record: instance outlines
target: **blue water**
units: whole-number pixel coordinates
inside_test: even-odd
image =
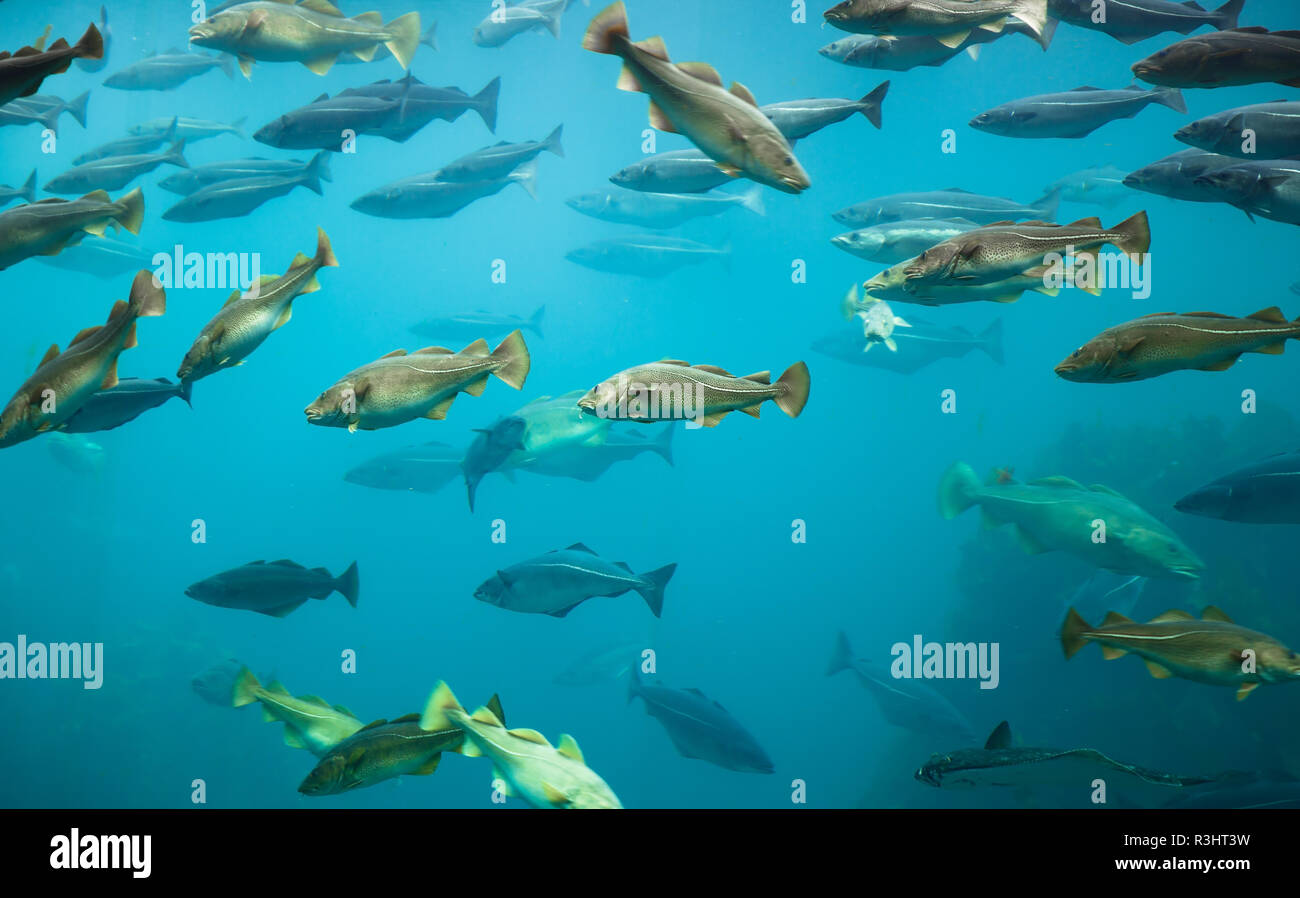
[[[470,42],[487,2],[378,2],[385,21],[413,8],[438,23],[439,52],[421,46],[412,69],[423,82],[475,91],[497,74],[503,79],[496,137],[474,115],[429,125],[404,145],[363,135],[354,155],[335,155],[323,198],[300,189],[241,218],[186,225],[159,219],[174,197],[156,188],[168,167],[141,178],[147,210],[139,242],[148,249],[261,253],[263,270],[278,273],[325,228],[340,264],[246,363],[196,384],[193,411],[175,401],[118,430],[91,435],[106,457],[98,474],[62,466],[42,438],[0,452],[0,640],[103,642],[106,662],[101,690],[70,681],[0,680],[4,807],[190,807],[193,780],[205,781],[207,807],[490,807],[487,763],[449,755],[438,772],[318,800],[295,792],[315,759],[281,744],[281,727],[198,698],[190,677],[227,657],[372,719],[419,711],[440,678],[468,705],[499,692],[512,725],[572,735],[626,807],[789,807],[796,779],[814,807],[1000,806],[1019,799],[994,791],[954,793],[916,783],[911,774],[933,752],[957,748],[887,724],[851,675],[823,676],[837,630],[846,630],[859,654],[882,658],[898,640],[999,642],[1000,686],[983,691],[971,680],[936,683],[984,735],[1005,718],[1028,745],[1093,746],[1125,760],[1182,773],[1294,767],[1296,687],[1263,687],[1242,704],[1228,690],[1150,677],[1134,658],[1105,664],[1092,649],[1065,663],[1056,636],[1065,601],[1092,569],[1059,553],[1025,557],[1003,534],[981,534],[975,513],[944,522],[934,507],[938,477],[953,460],[1109,484],[1168,522],[1209,565],[1194,585],[1152,582],[1135,616],[1218,603],[1244,625],[1300,641],[1292,529],[1231,524],[1175,513],[1176,498],[1238,465],[1299,445],[1294,358],[1249,355],[1227,373],[1183,373],[1119,387],[1065,383],[1051,366],[1100,330],[1149,312],[1211,310],[1240,316],[1274,304],[1295,315],[1296,230],[1219,205],[1181,203],[1137,192],[1113,209],[1065,205],[1061,222],[1099,213],[1107,225],[1145,208],[1151,217],[1153,296],[1133,301],[1124,290],[899,313],[977,331],[1001,317],[1007,333],[1003,367],[977,352],[902,376],[818,356],[809,344],[836,329],[843,290],[882,269],[833,248],[831,211],[878,195],[953,187],[1030,202],[1062,174],[1108,162],[1129,171],[1183,148],[1170,134],[1193,117],[1295,93],[1279,84],[1186,93],[1189,116],[1156,106],[1080,140],[1014,141],[967,128],[975,113],[1017,97],[1081,86],[1124,87],[1131,63],[1178,38],[1168,33],[1134,46],[1062,25],[1049,52],[1016,35],[940,66],[899,73],[848,68],[815,52],[844,34],[821,24],[819,7],[796,25],[785,2],[628,3],[633,38],[662,34],[674,60],[704,59],[765,102],[806,97],[858,97],[889,77],[882,132],[856,115],[797,144],[813,187],[798,197],[764,189],[765,218],[737,210],[672,232],[732,249],[731,271],[710,263],[654,281],[586,270],[563,258],[575,246],[637,230],[581,216],[563,204],[640,157],[647,98],[615,90],[619,62],[579,47],[594,7],[573,4],[560,39],[531,32],[494,51]],[[743,373],[808,361],[813,395],[797,421],[774,409],[675,435],[673,468],[648,453],[593,482],[489,475],[471,515],[458,482],[433,495],[373,491],[343,481],[343,471],[382,452],[435,439],[457,444],[532,398],[587,388],[627,366],[669,356]],[[296,64],[257,63],[250,81],[212,71],[170,92],[120,92],[98,86],[104,77],[147,54],[185,45],[189,16],[184,3],[110,3],[111,57],[100,74],[71,69],[41,89],[68,98],[91,89],[87,129],[64,117],[55,154],[41,153],[40,126],[0,129],[0,183],[20,184],[34,164],[43,185],[82,152],[154,117],[181,114],[256,127],[322,94],[403,74],[395,60],[335,67],[323,78]],[[448,418],[358,434],[306,425],[302,408],[343,374],[392,350],[434,343],[407,331],[418,319],[485,308],[526,316],[546,304],[545,338],[528,337],[533,369],[521,394],[494,379],[481,398],[459,397]],[[552,677],[582,653],[624,639],[654,648],[662,683],[702,689],[748,727],[776,762],[773,776],[739,774],[678,755],[661,728],[616,680],[582,689],[553,685]],[[500,567],[579,541],[640,571],[678,563],[660,621],[634,596],[593,600],[564,619],[511,613],[474,600],[473,589]],[[445,220],[391,221],[355,213],[347,203],[385,182],[433,169],[495,140],[541,139],[562,122],[565,157],[540,156],[537,201],[513,186]],[[0,384],[20,385],[49,346],[103,321],[131,276],[108,281],[27,260],[1,273]],[[339,572],[356,559],[363,585],[357,610],[336,596],[279,619],[200,604],[182,594],[189,583],[251,560],[283,558]],[[121,376],[168,377],[229,290],[170,289],[166,316],[142,320]],[[0,4],[0,46],[16,50],[45,28],[74,41],[98,14],[98,2]],[[192,164],[251,155],[308,158],[226,135],[186,148]],[[1249,0],[1242,24],[1296,27],[1289,0]],[[684,136],[657,133],[659,151],[689,147]],[[958,414],[940,414],[942,390],[957,391]],[[1260,396],[1258,414],[1240,412],[1245,389]],[[491,282],[493,259],[506,260],[506,283]],[[957,153],[940,152],[946,128],[957,132]],[[806,261],[806,283],[792,282],[792,261]],[[807,543],[792,542],[793,521],[806,521]],[[206,522],[207,543],[190,540],[194,521]],[[492,542],[493,521],[505,521],[507,542]],[[357,673],[341,671],[346,650],[357,653]]]

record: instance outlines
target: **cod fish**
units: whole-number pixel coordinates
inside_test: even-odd
[[[960,47],[973,30],[980,29],[996,33],[1000,32],[1010,16],[1020,20],[1031,30],[1044,48],[1050,43],[1051,33],[1048,29],[1047,0],[900,0],[844,0],[823,13],[825,21],[838,28],[851,33],[889,35],[925,35],[934,37],[939,43],[952,48]]]
[[[94,393],[60,429],[64,433],[89,433],[114,429],[136,419],[145,412],[158,407],[175,397],[183,400],[191,406],[191,386],[188,382],[174,383],[164,378],[150,380],[134,378],[121,379],[113,388]]]
[[[497,7],[476,26],[472,34],[473,41],[477,46],[491,48],[501,47],[514,37],[529,31],[548,30],[556,39],[560,38],[561,20],[569,0],[530,0],[522,3]]]
[[[874,296],[866,295],[859,303],[856,285],[853,285],[842,303],[846,307],[856,307],[856,316],[862,319],[865,342],[862,352],[867,352],[874,345],[883,344],[892,352],[896,352],[898,348],[893,336],[896,327],[912,327],[907,321],[895,315],[887,303]]]
[[[1184,114],[1188,111],[1178,88],[1157,88],[1146,91],[1134,85],[1120,90],[1107,90],[1089,86],[1078,87],[1070,91],[1032,96],[1008,102],[981,113],[969,122],[971,128],[1007,137],[1040,139],[1047,138],[1081,139],[1111,121],[1134,117],[1153,102]]]
[[[1286,683],[1300,678],[1300,656],[1270,636],[1238,626],[1221,610],[1212,605],[1205,607],[1201,621],[1181,609],[1167,611],[1144,624],[1135,622],[1119,613],[1109,612],[1100,626],[1093,628],[1071,607],[1060,634],[1066,659],[1070,658],[1090,642],[1098,642],[1107,661],[1132,652],[1142,658],[1153,678],[1163,679],[1175,676],[1211,685],[1235,687],[1237,701],[1243,700],[1262,683]],[[1245,671],[1247,658],[1254,658],[1249,672]]]
[[[831,243],[844,251],[869,261],[890,265],[911,259],[930,247],[957,235],[979,227],[976,223],[962,219],[914,219],[899,221],[890,221],[844,233],[832,238]]]
[[[918,262],[913,258],[895,265],[864,282],[863,287],[868,295],[891,302],[912,303],[931,307],[981,301],[1008,303],[1016,302],[1026,290],[1053,297],[1060,294],[1060,288],[1047,286],[1041,274],[1022,274],[986,284],[971,284],[944,281],[928,282],[909,281],[906,272]],[[1078,285],[1077,289],[1096,295],[1102,291],[1092,284],[1086,286]],[[857,304],[847,303],[843,305],[849,318],[857,309]]]
[[[649,278],[659,278],[685,267],[716,259],[730,272],[730,244],[718,248],[682,238],[655,234],[596,241],[568,252],[565,256],[567,260],[594,270],[616,274],[626,274]]]
[[[1128,174],[1122,182],[1125,186],[1174,199],[1196,202],[1217,202],[1222,199],[1217,189],[1200,180],[1202,176],[1222,168],[1237,164],[1239,160],[1228,156],[1196,149],[1189,149],[1170,155]]]
[[[443,339],[469,340],[484,333],[494,336],[516,330],[526,331],[539,338],[543,337],[541,327],[546,306],[540,305],[527,320],[520,316],[481,309],[474,312],[426,319],[412,326],[409,330],[420,336]]]
[[[275,331],[291,319],[293,301],[300,295],[315,292],[321,288],[315,274],[323,267],[335,267],[339,265],[324,229],[318,228],[318,243],[315,256],[310,258],[298,252],[285,274],[279,276],[267,275],[246,294],[235,289],[222,308],[204,327],[182,361],[177,374],[182,383],[189,384],[226,368],[238,366]]]
[[[373,59],[378,46],[384,44],[405,70],[415,54],[421,38],[420,16],[414,11],[385,24],[378,12],[368,12],[349,19],[327,0],[304,0],[297,4],[284,0],[257,0],[230,7],[189,28],[190,43],[234,54],[246,79],[250,77],[254,60],[266,62],[299,62],[320,76],[327,73],[341,53],[351,53],[363,62]]]
[[[1246,0],[1230,0],[1212,11],[1207,11],[1195,0],[1180,3],[1173,0],[1105,0],[1105,15],[1098,21],[1096,3],[1092,0],[1048,0],[1049,15],[1075,26],[1102,32],[1126,44],[1133,44],[1165,32],[1188,34],[1205,25],[1221,30],[1237,28],[1238,17]]]
[[[719,767],[741,773],[772,774],[775,769],[773,762],[757,740],[720,704],[694,688],[681,690],[645,683],[641,680],[639,666],[634,664],[631,668],[627,703],[636,698],[641,698],[649,715],[661,723],[677,751],[682,757],[704,761]]]
[[[881,223],[917,219],[964,219],[981,225],[1010,220],[1035,219],[1050,221],[1055,218],[1061,194],[1053,191],[1028,206],[1000,197],[981,196],[956,187],[938,191],[896,194],[878,198],[853,205],[832,213],[834,220],[846,226],[862,228]]]
[[[0,207],[16,199],[21,199],[28,203],[35,203],[36,181],[36,172],[34,168],[28,178],[21,187],[14,187],[7,185],[0,185]]]
[[[440,442],[431,442],[421,445],[390,452],[368,460],[345,472],[344,481],[375,489],[429,493],[435,493],[448,483],[462,475],[460,464],[463,458],[463,450]]]
[[[545,614],[562,619],[579,605],[593,597],[615,597],[631,591],[639,593],[656,618],[661,616],[665,588],[678,567],[675,563],[638,575],[625,562],[608,562],[582,543],[576,543],[565,549],[553,551],[500,570],[476,589],[475,598],[506,610],[524,613]]]
[[[1300,155],[1300,101],[1278,101],[1232,108],[1197,120],[1174,132],[1175,139],[1200,149],[1233,157],[1273,159]],[[1247,130],[1254,133],[1247,152],[1244,134]]]
[[[890,81],[885,81],[858,100],[835,98],[815,98],[766,104],[759,108],[776,126],[787,140],[792,142],[809,136],[827,126],[845,120],[858,112],[879,130],[882,126],[881,107],[890,85]]]
[[[380,719],[361,728],[325,753],[300,785],[297,791],[310,796],[337,795],[354,789],[367,787],[403,775],[430,775],[435,773],[444,751],[459,752],[466,741],[465,733],[453,723],[432,731],[421,728],[421,714],[413,713],[390,721]],[[486,705],[504,725],[504,714],[498,697],[494,695]]]
[[[329,153],[323,150],[306,163],[296,159],[284,160],[270,160],[258,157],[239,159],[194,166],[171,174],[159,181],[158,186],[173,193],[186,196],[217,182],[269,175],[292,177],[309,172],[324,181],[332,181],[329,164]]]
[[[593,387],[578,402],[578,406],[591,415],[642,422],[692,419],[706,427],[716,426],[727,414],[738,410],[758,419],[763,401],[772,400],[788,417],[797,418],[806,405],[810,389],[810,378],[806,363],[799,361],[790,366],[774,384],[767,370],[739,378],[715,365],[691,365],[683,360],[664,359],[624,370]]]
[[[118,384],[117,361],[122,351],[136,346],[136,322],[138,318],[164,315],[166,295],[149,270],[142,270],[134,278],[129,300],[115,302],[106,324],[81,330],[61,353],[55,344],[49,348],[36,370],[22,385],[0,414],[0,447],[10,446],[33,438],[41,433],[59,428],[76,414],[97,391],[110,389]]]
[[[1131,68],[1137,78],[1152,84],[1185,88],[1209,88],[1275,82],[1294,87],[1300,85],[1300,31],[1270,31],[1261,27],[1244,27],[1198,35],[1184,39],[1137,62]]]
[[[1010,728],[1004,720],[995,728],[982,749],[962,749],[932,756],[914,775],[918,781],[937,787],[970,787],[987,786],[1020,788],[1038,786],[1059,786],[1084,791],[1098,777],[1110,783],[1113,776],[1122,775],[1114,791],[1129,788],[1133,783],[1161,787],[1179,788],[1212,782],[1211,778],[1181,776],[1117,761],[1096,750],[1085,748],[1068,749],[1013,747]]]
[[[885,720],[893,725],[923,735],[952,740],[964,744],[977,744],[978,740],[968,720],[949,700],[921,680],[896,678],[891,675],[889,667],[856,657],[847,635],[841,630],[825,674],[829,677],[845,670],[851,670],[861,685],[872,697]]]
[[[566,205],[578,212],[603,221],[660,229],[673,228],[697,218],[721,214],[735,208],[743,208],[760,216],[765,214],[761,198],[761,188],[757,185],[743,194],[688,195],[621,190],[606,190],[590,192],[566,199]]]
[[[284,741],[287,746],[306,750],[319,757],[323,757],[333,748],[362,728],[363,724],[350,710],[342,706],[329,704],[317,696],[295,697],[278,681],[263,687],[249,669],[241,665],[233,686],[230,702],[236,708],[257,702],[262,704],[264,721],[284,723]]]
[[[977,335],[961,327],[943,327],[923,322],[913,317],[910,329],[895,332],[894,338],[899,350],[893,353],[866,353],[867,342],[861,328],[840,328],[834,333],[815,341],[811,346],[814,351],[853,365],[880,368],[902,374],[911,374],[945,358],[960,359],[978,348],[997,363],[1002,365],[1002,326],[999,318]]]
[[[117,190],[164,164],[188,169],[189,165],[183,154],[184,140],[174,143],[165,153],[118,156],[83,163],[72,168],[49,181],[43,188],[46,192],[68,194],[99,190]]]
[[[1166,526],[1118,492],[1101,485],[1086,487],[1068,478],[1055,476],[1024,483],[995,474],[982,486],[970,466],[957,461],[944,473],[939,486],[939,510],[944,519],[951,519],[973,506],[980,506],[987,526],[1013,525],[1019,545],[1029,554],[1061,550],[1104,570],[1156,578],[1196,580],[1206,565]],[[1105,523],[1105,542],[1094,541],[1098,519]]]
[[[811,186],[808,176],[798,162],[786,138],[761,110],[750,91],[737,81],[727,92],[717,71],[705,63],[672,64],[662,38],[654,37],[635,44],[630,40],[625,5],[619,0],[594,17],[582,42],[586,50],[622,57],[624,66],[617,85],[619,89],[650,94],[650,122],[653,127],[671,133],[682,133],[732,177],[742,176],[795,195]]]
[[[70,46],[64,38],[60,38],[44,50],[26,45],[12,54],[6,51],[0,51],[0,107],[19,97],[28,97],[37,93],[46,78],[66,71],[74,60],[80,58],[100,58],[103,53],[103,38],[93,22],[74,46]]]
[[[558,747],[551,746],[538,731],[527,729],[507,730],[500,717],[487,707],[480,708],[471,715],[465,712],[445,682],[439,682],[419,721],[424,730],[442,731],[452,724],[464,731],[466,740],[461,752],[466,757],[486,756],[493,764],[493,778],[505,782],[507,795],[516,796],[539,809],[621,809],[622,805],[608,785],[588,766],[576,741],[567,734],[562,734]]]
[[[324,600],[337,590],[354,609],[358,600],[359,580],[355,561],[337,579],[325,568],[308,569],[290,560],[283,559],[269,563],[259,560],[196,582],[184,591],[187,596],[212,606],[250,611],[282,618],[290,614],[309,599]]]
[[[1179,511],[1223,520],[1259,524],[1300,524],[1300,453],[1290,452],[1277,454],[1255,464],[1239,469],[1192,492],[1177,501],[1174,506]]]
[[[104,86],[124,90],[142,90],[162,91],[174,89],[189,80],[214,69],[221,69],[228,78],[233,78],[233,70],[230,57],[225,55],[213,57],[200,54],[187,53],[173,47],[166,52],[139,61],[111,75],[103,82]]]
[[[906,288],[922,284],[972,285],[989,284],[1019,275],[1043,277],[1048,269],[1044,256],[1057,252],[1062,258],[1072,252],[1076,257],[1092,256],[1095,265],[1098,248],[1106,244],[1114,245],[1139,263],[1151,244],[1147,213],[1139,212],[1111,228],[1104,228],[1096,217],[1082,219],[1067,225],[1056,225],[1043,222],[997,223],[953,237],[925,251],[905,268]]]
[[[1277,307],[1269,307],[1242,319],[1213,312],[1177,313],[1154,313],[1106,330],[1078,349],[1056,367],[1057,375],[1069,381],[1091,383],[1119,383],[1147,379],[1180,370],[1224,371],[1233,366],[1243,353],[1283,354],[1287,339],[1300,339],[1300,320],[1289,323]]]
[[[143,218],[144,206],[141,190],[137,188],[114,201],[105,190],[95,190],[75,200],[49,198],[0,212],[0,271],[35,255],[56,255],[66,246],[79,240],[85,232],[102,237],[109,223],[122,227],[137,235]]]
[[[479,484],[486,474],[499,469],[510,455],[525,448],[522,440],[527,424],[525,420],[516,416],[509,416],[496,422],[489,428],[476,429],[477,436],[467,450],[461,464],[467,489],[470,512],[474,511],[475,494]]]
[[[320,426],[345,427],[351,432],[386,428],[419,418],[444,419],[456,396],[462,392],[475,396],[482,395],[490,375],[494,375],[516,389],[522,389],[530,367],[530,355],[520,332],[516,329],[489,353],[487,342],[481,339],[457,353],[443,347],[429,347],[408,355],[404,350],[396,350],[378,360],[351,372],[319,396],[305,411],[308,422]]]
[[[212,183],[185,197],[164,212],[162,218],[169,221],[198,222],[245,216],[271,199],[288,194],[296,187],[302,185],[321,196],[322,192],[317,170],[309,168],[288,175],[262,175]]]

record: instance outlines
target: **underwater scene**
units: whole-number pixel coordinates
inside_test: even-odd
[[[1292,339],[1300,337],[1300,7],[1290,0],[843,0],[522,0],[378,0],[374,2],[0,1],[0,483],[0,702],[1,808],[672,808],[1244,808],[1297,806],[1300,609],[1290,564],[1300,517],[1300,404]]]

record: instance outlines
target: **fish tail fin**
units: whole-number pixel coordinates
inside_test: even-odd
[[[645,586],[640,587],[636,590],[643,598],[656,618],[660,617],[663,605],[665,588],[675,572],[677,565],[673,563],[642,575],[647,582]]]
[[[421,38],[420,18],[418,12],[409,12],[389,22],[386,27],[391,35],[389,40],[385,41],[385,45],[399,62],[403,68],[407,69],[419,45]]]
[[[64,110],[67,108],[65,104],[53,105],[45,112],[38,117],[44,128],[48,129],[57,136],[58,132],[58,120]]]
[[[36,184],[36,180],[37,174],[36,169],[33,169],[28,178],[24,183],[20,191],[20,195],[29,203],[35,202]]]
[[[537,10],[542,17],[544,25],[557,40],[561,37],[562,16],[568,3],[562,3],[554,6],[548,11]]]
[[[492,373],[516,389],[522,389],[531,365],[530,354],[520,331],[516,329],[501,342],[491,354],[491,359],[504,363]]]
[[[420,44],[428,46],[436,52],[439,48],[437,37],[437,22],[433,21],[420,39]]]
[[[1003,332],[1002,321],[999,317],[983,331],[979,335],[981,341],[980,346],[998,365],[1004,364],[1003,345]]]
[[[853,656],[853,651],[846,633],[842,630],[837,633],[836,643],[826,670],[825,676],[832,676],[850,667]]]
[[[1072,606],[1067,612],[1066,618],[1061,630],[1060,637],[1066,659],[1070,658],[1086,645],[1087,640],[1084,634],[1091,629],[1087,623]]]
[[[230,122],[231,133],[242,140],[246,138],[246,136],[243,130],[243,126],[247,120],[247,116],[244,116],[231,123]]]
[[[471,98],[475,109],[491,133],[495,133],[499,93],[502,79],[498,76],[493,79],[477,94]]]
[[[1043,221],[1055,221],[1059,208],[1063,191],[1063,187],[1056,187],[1051,190],[1031,204]]]
[[[429,699],[421,716],[420,723],[421,729],[431,731],[448,729],[455,726],[447,716],[447,711],[454,710],[464,712],[464,708],[460,704],[445,681],[439,681]]]
[[[806,363],[799,361],[790,366],[775,383],[782,390],[773,400],[784,413],[793,418],[798,417],[806,405],[810,391],[810,376]]]
[[[939,513],[946,519],[952,519],[965,511],[975,503],[975,496],[980,488],[980,481],[971,467],[963,462],[956,462],[944,473],[939,486]]]
[[[563,127],[562,123],[553,130],[543,142],[542,149],[547,150],[559,157],[564,158],[564,153],[561,141]]]
[[[592,19],[584,36],[582,44],[583,48],[602,54],[617,55],[621,43],[630,40],[626,9],[623,0],[617,0]]]
[[[1177,88],[1156,89],[1152,101],[1164,105],[1180,113],[1186,114],[1188,111],[1181,91]]]
[[[164,156],[163,162],[169,164],[184,168],[191,168],[184,156],[185,140],[179,140],[170,147]]]
[[[318,227],[318,243],[314,259],[313,261],[318,268],[323,267],[338,267],[339,263],[333,252],[329,238],[322,228]]]
[[[330,167],[330,152],[322,150],[313,156],[308,165],[308,167],[320,180],[332,182],[332,175]]]
[[[750,189],[740,195],[740,204],[746,209],[760,216],[765,216],[765,209],[762,199],[762,187],[756,184]]]
[[[1037,41],[1046,49],[1051,40],[1051,36],[1047,34],[1047,24],[1049,20],[1047,9],[1047,0],[1019,0],[1014,9],[1012,14],[1026,25],[1033,33]]]
[[[627,703],[630,704],[632,700],[639,696],[641,692],[642,681],[640,676],[639,663],[635,663],[630,666],[628,690],[627,695]]]
[[[356,608],[359,595],[359,576],[357,564],[355,560],[335,582],[335,589],[343,595],[351,607]]]
[[[522,164],[507,177],[526,191],[533,199],[537,198],[536,186],[538,165],[536,157]]]
[[[862,105],[861,113],[879,130],[882,126],[882,105],[890,86],[890,81],[887,79],[859,100]]]
[[[308,166],[302,170],[298,177],[298,182],[319,195],[323,195],[323,191],[318,172]]]
[[[137,187],[116,201],[123,207],[122,212],[115,217],[116,222],[133,234],[138,234],[142,223],[144,211],[144,202],[141,188]]]
[[[1125,236],[1118,243],[1120,249],[1127,253],[1137,255],[1145,254],[1149,250],[1151,238],[1148,217],[1146,211],[1140,211],[1114,227],[1113,230]]]
[[[672,447],[673,435],[676,428],[670,424],[663,429],[659,437],[655,438],[654,451],[664,459],[670,466],[674,466],[672,451]]]
[[[1238,18],[1243,8],[1245,0],[1229,0],[1221,6],[1213,11],[1215,28],[1222,30],[1234,29],[1238,27]]]
[[[260,684],[256,677],[248,667],[243,666],[236,676],[232,689],[231,706],[236,708],[250,704],[258,700],[256,692],[260,688]]]
[[[93,23],[88,26],[86,31],[78,41],[75,47],[77,58],[100,59],[103,55],[103,38],[97,27]]]
[[[133,282],[129,299],[129,306],[133,311],[135,317],[155,317],[164,315],[166,306],[165,291],[155,279],[153,272],[146,269],[137,273]]]
[[[87,91],[65,104],[64,107],[83,128],[87,125],[87,110],[90,93],[91,92]]]

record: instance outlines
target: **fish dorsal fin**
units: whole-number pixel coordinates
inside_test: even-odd
[[[1100,484],[1093,484],[1088,487],[1088,491],[1110,495],[1122,499],[1127,499],[1122,494],[1110,487]]]
[[[566,547],[566,551],[578,551],[594,555],[597,553],[581,542],[578,542]]]
[[[1247,317],[1251,319],[1272,323],[1287,324],[1288,322],[1284,315],[1278,307],[1274,306],[1253,313]]]
[[[661,36],[656,35],[633,44],[637,48],[649,54],[665,61],[669,61],[670,59],[664,40]]]
[[[1098,91],[1101,89],[1093,86],[1082,86],[1074,89],[1069,92],[1092,91]]]
[[[662,364],[666,364],[685,367],[690,367],[689,362],[683,360],[673,359],[662,359],[657,363]]]
[[[1100,217],[1093,216],[1086,217],[1070,223],[1065,227],[1083,227],[1102,228]]]
[[[575,739],[570,735],[566,733],[561,735],[557,748],[557,752],[561,755],[579,763],[585,764],[585,760],[581,750]]]
[[[391,352],[381,357],[382,358],[390,358],[408,355],[405,349],[399,349]]]
[[[1174,312],[1167,312],[1165,313],[1151,313],[1141,316],[1137,320],[1141,320],[1156,317],[1167,317],[1178,314]],[[1207,313],[1211,315],[1216,313]],[[1189,314],[1196,314],[1194,313],[1186,313]]]
[[[699,689],[694,687],[690,687],[683,690],[684,691],[690,693],[699,697],[707,699],[707,696]]]
[[[701,62],[683,62],[676,64],[678,69],[693,77],[720,87],[722,86],[722,80],[716,69],[707,63]]]
[[[241,290],[235,289],[228,298],[223,305],[223,309],[233,304],[241,298]]]
[[[299,697],[299,699],[304,702],[320,706],[327,708],[330,707],[328,703],[320,697],[315,695],[304,695]]]
[[[284,684],[277,680],[273,680],[269,685],[265,687],[266,691],[270,694],[289,696],[292,695]]]
[[[984,747],[987,750],[996,750],[1009,748],[1011,745],[1011,734],[1009,723],[1004,720],[994,729],[988,738]]]
[[[770,385],[771,379],[771,374],[770,370],[767,370],[746,375],[742,379],[766,385]]]
[[[490,355],[490,350],[485,339],[480,338],[467,346],[461,352],[462,355],[473,356],[486,356]]]
[[[619,562],[614,562],[614,566],[619,568],[630,573],[634,573],[631,567],[627,563],[622,561],[617,561]]]
[[[1103,620],[1102,626],[1109,626],[1121,624],[1129,624],[1133,623],[1132,619],[1116,611],[1109,611]]]
[[[340,713],[354,718],[357,716],[350,709],[345,706],[339,705],[333,705],[332,709]]]
[[[383,719],[381,718],[370,723],[358,730],[358,733],[377,728],[385,725],[388,723],[387,719]]]
[[[1232,619],[1224,612],[1216,606],[1210,604],[1202,611],[1202,620],[1223,622],[1226,623],[1233,623]]]
[[[1012,225],[1017,223],[1013,220],[1004,220],[995,222],[982,226],[984,228],[988,228]],[[1025,224],[1032,224],[1032,222],[1025,222]]]
[[[1042,487],[1055,488],[1084,490],[1085,488],[1078,482],[1070,478],[1060,475],[1056,475],[1029,481],[1029,485]]]
[[[1221,313],[1213,312],[1203,312],[1195,312],[1181,313],[1185,317],[1199,317],[1223,319],[1233,319],[1233,316]],[[1169,314],[1179,314],[1177,313],[1166,313]]]
[[[417,722],[421,719],[421,715],[417,713],[411,713],[394,719],[389,722],[394,724],[401,723]]]
[[[734,376],[724,369],[716,365],[704,364],[698,364],[691,367],[710,373],[731,377]]]
[[[453,351],[445,347],[437,346],[430,346],[416,351],[414,354],[454,354]]]
[[[271,562],[270,564],[294,569],[304,569],[304,566],[289,559],[282,559]]]
[[[92,326],[82,330],[69,342],[69,348],[92,336],[100,330],[103,326]]]
[[[344,17],[341,11],[326,0],[303,0],[299,5],[304,8],[326,15],[340,17]],[[360,19],[360,15],[355,18]]]
[[[739,82],[733,82],[729,91],[734,96],[757,108],[758,105],[755,98],[748,88]]]
[[[533,729],[525,728],[507,730],[509,734],[519,739],[540,745],[550,746],[549,741],[539,732]]]
[[[1195,620],[1194,616],[1186,612],[1179,609],[1170,609],[1151,619],[1150,623],[1157,623],[1179,621],[1186,621]]]
[[[37,367],[38,369],[60,355],[60,350],[58,344],[52,344],[46,352]]]

